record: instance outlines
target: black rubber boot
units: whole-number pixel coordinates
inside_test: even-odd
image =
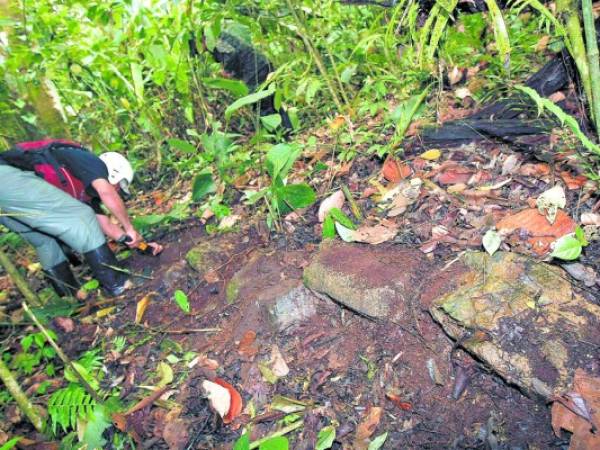
[[[49,269],[44,270],[44,274],[50,282],[56,293],[61,297],[69,296],[74,297],[80,286],[79,282],[76,279],[72,272],[68,261],[63,261],[63,262]]]
[[[108,266],[116,267],[120,267],[120,264],[113,253],[110,249],[107,244],[103,245],[95,249],[84,254],[86,262],[90,265],[93,274],[107,294],[111,296],[117,296],[122,294],[126,288],[127,276],[123,273]]]

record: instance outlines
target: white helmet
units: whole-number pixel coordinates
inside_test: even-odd
[[[129,186],[133,180],[134,172],[132,167],[128,160],[122,155],[116,152],[107,152],[100,155],[99,157],[105,164],[108,170],[108,181],[113,185],[119,185],[122,190],[128,194],[130,193]]]

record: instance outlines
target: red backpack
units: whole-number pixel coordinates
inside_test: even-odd
[[[52,153],[53,148],[68,147],[89,151],[77,143],[66,140],[58,139],[48,139],[46,140],[24,142],[17,144],[10,150],[0,153],[0,157],[10,165],[25,170],[29,170],[33,171],[47,182],[60,189],[76,199],[86,203],[91,200],[85,191],[85,187],[81,181],[77,178],[64,165],[60,165]]]

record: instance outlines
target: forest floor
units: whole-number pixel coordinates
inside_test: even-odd
[[[488,143],[444,150],[439,161],[408,156],[397,169],[404,173],[390,185],[417,178],[428,182],[403,214],[385,219],[370,194],[373,185],[367,179],[374,174],[384,183],[387,175],[375,160],[360,157],[331,180],[332,192],[344,182],[357,196],[359,208],[388,228],[393,220],[395,232],[385,244],[321,244],[317,205],[283,220],[286,233],[269,235],[259,221],[248,221],[225,233],[208,236],[195,218],[164,237],[165,250],[158,258],[135,253],[128,261],[129,271],[151,275],[152,280],[140,279],[137,288],[118,301],[107,317],[93,318],[93,324],[76,324],[73,330],[56,329],[67,350],[73,357],[103,339],[125,335],[128,344],[122,352],[107,349],[108,382],[121,384],[123,399],[142,398],[138,385],[154,385],[158,362],[171,361],[176,379],[165,395],[172,403],[148,406],[126,417],[118,426],[133,435],[143,448],[228,448],[238,438],[242,426],[252,424],[251,441],[266,436],[285,425],[298,429],[290,434],[291,448],[314,448],[319,430],[332,423],[337,429],[335,448],[366,448],[371,438],[388,431],[385,448],[567,448],[569,436],[557,437],[552,429],[549,401],[527,383],[505,371],[468,346],[432,317],[431,306],[442,296],[459,288],[464,270],[454,264],[465,250],[481,250],[482,230],[525,210],[533,212],[528,220],[517,215],[517,232],[506,238],[504,250],[511,248],[537,261],[549,251],[549,242],[575,227],[572,218],[593,207],[593,198],[585,193],[585,181],[566,159],[552,164],[536,161],[509,148]],[[591,323],[572,320],[568,326],[582,328],[566,369],[569,384],[576,368],[598,377],[598,310],[577,313]],[[559,269],[577,297],[597,307],[600,242],[591,240],[578,268],[570,270],[580,281]],[[225,379],[242,395],[243,411],[226,426],[210,407],[201,386],[204,379]],[[559,180],[566,185],[567,206],[551,227],[532,205],[531,201]],[[507,348],[532,359],[541,352],[534,328],[543,336],[548,330],[533,317],[519,317],[527,323],[501,325],[521,329],[521,336]],[[334,285],[308,288],[312,283],[306,269],[320,257],[324,271],[348,272]],[[192,311],[185,315],[172,301],[175,289],[187,292]],[[541,363],[543,382],[560,384],[546,354]],[[141,299],[148,299],[147,307],[136,323],[136,310]],[[366,304],[352,304],[353,293],[368,299]],[[292,410],[302,417],[286,422]],[[388,308],[379,315],[377,302]],[[186,352],[194,352],[192,361],[185,359]]]
[[[366,449],[376,436],[388,432],[384,448],[488,448],[493,449],[568,448],[570,433],[557,437],[558,428],[567,428],[550,404],[555,395],[574,390],[594,408],[599,396],[573,384],[577,369],[594,381],[600,374],[599,239],[594,191],[572,155],[562,153],[551,161],[488,142],[435,151],[407,150],[402,160],[358,156],[350,163],[335,163],[327,151],[316,149],[296,163],[292,177],[309,179],[320,195],[351,216],[353,207],[338,192],[347,185],[366,220],[351,244],[337,239],[323,243],[318,204],[282,218],[280,232],[268,232],[263,219],[242,203],[233,208],[237,222],[231,222],[228,230],[208,235],[199,218],[189,218],[161,235],[165,250],[158,258],[134,252],[125,265],[134,275],[135,287],[121,298],[105,300],[88,299],[87,306],[76,319],[50,322],[67,354],[76,359],[85,350],[103,345],[105,370],[104,387],[121,386],[120,398],[128,404],[146,398],[161,377],[160,362],[173,368],[173,378],[160,391],[162,397],[129,414],[115,416],[115,427],[133,436],[140,448],[199,449],[230,448],[248,424],[252,442],[284,429],[294,449],[314,449],[320,429],[332,425],[337,430],[333,448]],[[225,424],[212,409],[202,387],[204,380],[225,380],[241,395],[242,407]],[[549,258],[551,242],[575,230],[581,224],[589,242],[577,264],[563,264]],[[564,187],[566,206],[558,209],[553,223],[535,201],[557,183]],[[175,200],[153,191],[138,197],[137,210],[168,210]],[[492,258],[481,253],[483,234],[493,227],[503,234],[500,250]],[[191,308],[187,314],[172,301],[176,290],[185,291]],[[578,430],[577,438],[593,447],[597,433]],[[40,371],[23,382],[26,389],[48,377]],[[28,425],[17,417],[11,431],[26,436]],[[316,130],[314,136],[326,145],[328,130]],[[125,345],[116,345],[116,337],[125,338]],[[464,255],[477,255],[475,265]]]

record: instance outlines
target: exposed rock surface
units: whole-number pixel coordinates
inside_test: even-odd
[[[406,317],[415,298],[424,276],[432,268],[421,252],[394,246],[379,247],[332,242],[322,244],[321,248],[304,272],[304,279],[306,286],[315,291],[328,296],[351,309],[367,316],[396,321]]]
[[[429,311],[447,333],[506,380],[531,394],[537,394],[547,398],[567,390],[571,386],[575,369],[580,368],[591,374],[600,374],[597,349],[600,345],[600,308],[573,291],[567,275],[562,269],[519,254],[498,252],[491,257],[484,252],[465,253],[457,263],[465,266],[465,270],[460,277],[457,288],[442,295],[434,302]]]

